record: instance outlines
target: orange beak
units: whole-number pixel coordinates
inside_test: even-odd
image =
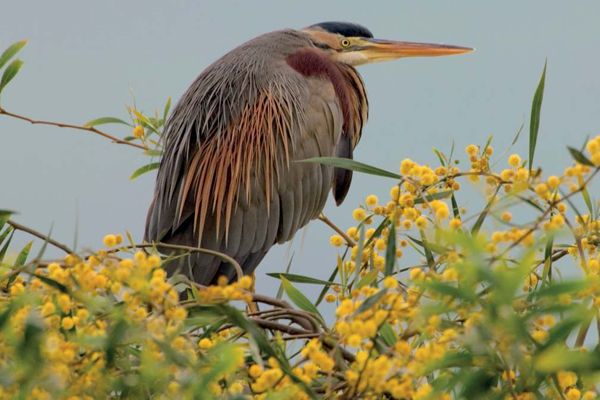
[[[443,56],[467,53],[474,51],[472,48],[448,45],[424,43],[408,42],[363,38],[362,48],[362,52],[370,62],[374,62],[385,61],[399,58],[410,57],[424,57]]]

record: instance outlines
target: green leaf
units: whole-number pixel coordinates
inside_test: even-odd
[[[396,233],[394,224],[390,224],[390,230],[387,243],[385,259],[385,277],[392,275],[394,272],[395,263],[396,259]]]
[[[24,265],[26,261],[32,246],[33,242],[34,241],[32,241],[27,244],[26,244],[17,257],[15,261],[14,266],[17,267]]]
[[[584,180],[582,176],[578,176],[578,183],[581,188],[581,193],[587,208],[588,208],[589,214],[591,216],[595,215],[594,214],[593,206],[591,200],[587,187]]]
[[[449,190],[445,191],[432,194],[426,195],[425,198],[428,202],[430,201],[442,199],[446,198],[449,196],[453,195],[453,190]],[[421,204],[425,202],[425,200],[421,197],[414,199],[414,204]]]
[[[328,291],[329,287],[325,286],[322,290],[315,304],[315,306],[317,306],[321,303]],[[333,282],[335,279],[337,275],[339,269],[340,268],[336,266],[333,271],[330,277],[329,276],[329,281]],[[339,256],[337,258],[341,260]]]
[[[543,99],[547,62],[546,60],[542,75],[534,96],[531,109],[530,127],[529,148],[529,169],[533,169],[533,163],[540,122],[541,108]]]
[[[502,185],[498,185],[495,192],[483,211],[479,216],[477,220],[472,228],[471,233],[473,236],[477,236],[477,235],[487,216],[492,207],[498,193]]]
[[[163,122],[166,123],[168,115],[171,105],[171,98],[170,95],[165,106],[163,114]]]
[[[550,285],[545,288],[541,289],[538,293],[538,297],[553,296],[557,296],[561,294],[568,293],[573,294],[578,291],[588,288],[592,283],[589,281],[568,281],[564,282],[560,282]]]
[[[2,244],[8,235],[13,229],[11,226],[9,226],[1,233],[0,234],[0,244]],[[2,260],[3,259],[0,259],[0,263]]]
[[[127,322],[123,318],[119,318],[117,322],[113,325],[110,331],[106,340],[105,353],[106,351],[106,360],[107,366],[112,366],[116,358],[117,348],[122,341],[128,328]]]
[[[398,340],[397,336],[393,329],[391,327],[388,322],[384,322],[381,326],[379,330],[379,333],[387,346],[392,347]]]
[[[12,216],[13,212],[5,210],[0,210],[0,231],[1,231],[6,223],[10,218]],[[0,240],[0,244],[2,241],[3,240]]]
[[[572,147],[567,147],[574,160],[583,165],[592,166],[590,167],[595,167],[595,165],[580,151]]]
[[[147,165],[146,165],[138,169],[131,175],[130,180],[133,180],[142,175],[153,170],[157,169],[160,165],[160,163],[152,163]]]
[[[101,117],[103,118],[98,118],[90,121],[85,124],[84,126],[88,127],[99,126],[97,125],[108,124],[112,124],[116,123],[125,125],[132,126],[131,124],[121,119],[112,117]]]
[[[296,161],[299,162],[310,162],[322,164],[350,170],[372,175],[403,180],[401,175],[397,174],[366,164],[356,161],[344,158],[330,157],[318,157],[309,159]]]
[[[318,310],[310,300],[299,290],[293,286],[291,282],[281,275],[280,277],[284,290],[292,302],[297,305],[300,309],[317,315],[323,319],[323,318]]]
[[[4,65],[22,49],[28,42],[27,40],[22,40],[24,41],[17,42],[8,47],[2,54],[0,57],[0,69],[4,67]]]
[[[0,83],[0,94],[8,84],[17,74],[24,64],[24,62],[18,59],[14,60],[6,69],[3,74]]]
[[[277,279],[281,279],[282,277],[286,279],[290,282],[311,284],[326,285],[328,286],[336,284],[336,283],[329,281],[322,280],[301,275],[286,273],[267,273],[266,275]]]
[[[159,157],[163,155],[163,151],[158,149],[148,149],[150,150],[146,150],[143,154],[149,156],[155,157]]]
[[[363,276],[361,278],[358,283],[356,288],[359,289],[363,287],[364,286],[370,285],[378,276],[379,271],[377,269],[373,269],[367,273]]]
[[[600,366],[600,354],[596,351],[591,353],[583,352],[579,349],[571,350],[561,345],[556,345],[548,348],[535,356],[533,361],[534,367],[537,371],[545,374],[565,370],[575,371],[580,369],[593,370],[597,370]]]
[[[9,235],[8,239],[4,245],[0,250],[0,264],[4,259],[5,255],[11,242],[14,235],[15,230],[11,227],[8,227],[5,231],[3,235],[3,239],[6,236],[7,232],[10,232],[10,237]]]
[[[368,247],[372,242],[374,240],[380,237],[383,230],[384,229],[386,228],[389,223],[389,218],[386,217],[380,224],[369,238],[365,244],[365,247]]]
[[[381,289],[380,291],[373,295],[365,299],[363,302],[355,312],[354,315],[358,315],[366,311],[376,305],[377,302],[380,301],[387,292],[387,290],[385,289]]]

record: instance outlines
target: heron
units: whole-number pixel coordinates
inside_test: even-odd
[[[299,30],[285,29],[261,35],[230,51],[205,69],[195,80],[179,100],[166,123],[163,136],[164,152],[158,172],[153,199],[148,212],[145,233],[145,241],[209,249],[225,254],[235,260],[246,274],[251,274],[273,246],[291,240],[297,231],[320,216],[331,191],[337,205],[341,205],[349,190],[352,179],[352,170],[299,161],[319,157],[352,158],[368,117],[369,105],[364,83],[356,68],[364,64],[384,62],[406,57],[454,55],[473,51],[466,47],[375,39],[370,30],[358,24],[345,22],[323,22]],[[236,273],[232,264],[214,255],[193,253],[182,263],[171,262],[167,267],[169,273],[181,272],[197,283],[205,285],[215,284],[222,275],[231,281]]]

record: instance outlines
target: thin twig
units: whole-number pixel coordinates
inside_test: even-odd
[[[75,252],[65,245],[60,243],[41,233],[11,220],[9,220],[6,222],[14,228],[14,229],[22,231],[28,233],[45,241],[60,249],[69,254],[73,254]]]
[[[92,126],[86,126],[54,122],[48,121],[36,120],[20,115],[9,112],[4,109],[0,106],[0,115],[4,115],[35,124],[55,126],[57,127],[74,129],[87,131],[95,133],[103,137],[111,140],[115,143],[129,146],[144,150],[148,150],[149,148],[145,146],[140,145],[136,143],[126,141],[118,138],[99,130]]]

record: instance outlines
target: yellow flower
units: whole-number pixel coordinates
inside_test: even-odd
[[[335,302],[336,298],[336,296],[334,294],[330,293],[325,296],[325,298],[326,302],[331,303]]]
[[[513,166],[514,167],[519,167],[521,164],[521,159],[519,155],[515,154],[514,154],[510,156],[508,161],[509,165]]]
[[[331,235],[330,242],[331,244],[336,247],[339,247],[343,245],[344,241],[342,237],[338,235],[333,235],[332,237]]]
[[[62,319],[61,326],[63,329],[68,330],[72,329],[74,325],[74,320],[70,317],[66,317]]]
[[[144,134],[144,129],[142,126],[138,125],[139,126],[135,126],[133,130],[133,136],[140,139],[143,138]]]
[[[40,312],[42,316],[47,316],[54,313],[56,309],[55,308],[55,304],[50,301],[49,301],[45,303]]]
[[[211,348],[213,345],[212,341],[208,338],[202,338],[199,342],[198,344],[199,348],[205,350]]]
[[[366,218],[366,214],[364,209],[358,208],[353,211],[353,217],[355,220],[360,222]]]
[[[384,287],[388,289],[396,289],[398,286],[398,282],[395,277],[389,276],[384,279]]]
[[[476,154],[478,151],[478,146],[471,144],[466,147],[466,153],[471,156]]]
[[[501,215],[501,219],[506,222],[510,222],[512,219],[512,214],[509,212],[505,212]]]
[[[566,398],[569,400],[580,400],[581,396],[581,391],[576,388],[571,388],[567,391],[566,396]]]
[[[416,225],[418,229],[424,229],[427,227],[428,223],[426,218],[422,216],[419,216],[415,221],[415,225]]]
[[[436,214],[437,218],[441,219],[445,219],[449,217],[449,211],[448,207],[445,203],[441,203],[445,205],[441,207],[440,207],[436,210]]]
[[[252,378],[256,379],[257,378],[263,373],[262,369],[259,365],[255,364],[253,364],[249,369],[249,374]]]
[[[104,237],[103,242],[106,247],[113,247],[117,245],[117,240],[115,235],[109,234]]]
[[[373,195],[371,195],[366,198],[366,205],[371,206],[375,206],[377,203],[378,205],[378,200],[377,196]]]

